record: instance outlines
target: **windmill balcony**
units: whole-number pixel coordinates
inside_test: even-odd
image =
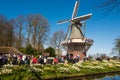
[[[75,43],[84,43],[93,44],[94,41],[92,39],[86,38],[80,38],[82,39],[78,38],[80,39],[75,39],[65,40],[60,43],[64,45],[65,44],[72,43],[70,42]]]

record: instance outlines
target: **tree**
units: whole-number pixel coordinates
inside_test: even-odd
[[[31,44],[34,49],[34,52],[39,53],[42,49],[43,51],[44,46],[43,45],[48,41],[47,38],[48,40],[49,30],[49,25],[47,19],[42,16],[43,15],[37,14],[33,14],[29,15],[27,17],[23,16],[19,16],[14,19],[7,20],[9,19],[5,18],[7,17],[3,15],[0,15],[0,45],[3,46],[13,46],[19,49],[22,47],[26,47],[27,45]],[[24,44],[25,43],[27,44]]]
[[[54,32],[50,41],[52,43],[50,43],[52,47],[56,49],[58,54],[60,53],[61,45],[60,43],[63,41],[65,35],[63,30],[59,30],[59,31]]]
[[[0,15],[0,45],[4,45],[5,41],[5,36],[4,36],[6,29],[5,28],[5,24],[7,21],[6,17],[4,15]]]
[[[50,57],[55,57],[56,56],[55,51],[55,49],[51,47],[47,47],[49,48],[46,48],[44,52],[50,53],[49,54]]]
[[[34,54],[34,50],[32,46],[30,45],[32,44],[30,44],[26,46],[25,51],[26,54],[33,55]]]
[[[28,15],[26,18],[26,25],[27,37],[27,44],[26,42],[27,45],[30,44],[31,35],[33,31],[32,30],[33,25],[32,27],[32,21],[34,17],[34,15]]]
[[[33,28],[32,26],[33,30],[32,39],[32,43],[34,48],[37,48],[38,51],[40,51],[38,50],[42,48],[44,43],[48,36],[49,30],[49,26],[47,20],[48,19],[46,19],[42,16],[39,14],[37,15],[33,15],[33,17],[34,17],[32,21],[32,24]]]
[[[26,48],[22,47],[18,49],[20,50],[19,51],[25,54],[26,49],[25,51]]]
[[[119,13],[120,11],[120,0],[106,0],[99,6],[105,9],[108,15],[110,12]]]
[[[114,51],[111,53],[114,53],[115,55],[115,53],[119,55],[120,55],[120,38],[116,38],[114,43],[115,45],[115,46],[112,51]]]
[[[16,46],[18,49],[22,47],[23,35],[24,24],[25,20],[24,16],[19,16],[15,19],[16,23],[15,27],[16,25],[16,31],[18,32],[15,32],[19,35],[18,36],[17,46]]]
[[[14,19],[10,19],[12,20],[7,21],[6,25],[7,29],[7,32],[5,36],[6,36],[6,46],[13,46],[14,42]]]
[[[13,24],[14,26],[14,20],[13,19],[9,20],[7,20],[7,19],[4,15],[0,15],[0,45],[5,46],[12,46],[14,43],[14,29]]]

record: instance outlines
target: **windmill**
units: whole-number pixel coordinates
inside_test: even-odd
[[[70,25],[68,26],[68,30],[64,39],[65,40],[61,42],[61,43],[65,49],[66,49],[68,54],[72,54],[74,56],[80,55],[81,58],[84,58],[86,55],[86,53],[90,47],[93,43],[93,40],[91,39],[86,38],[85,35],[85,25],[86,25],[85,23],[87,19],[91,18],[92,14],[90,14],[92,13],[88,14],[82,16],[76,17],[78,10],[79,5],[79,1],[77,0],[75,3],[74,9],[73,12],[71,19],[66,20],[58,21],[58,24],[62,24],[68,22],[70,22]],[[82,26],[84,26],[84,30],[82,30]]]

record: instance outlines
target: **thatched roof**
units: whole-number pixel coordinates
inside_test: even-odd
[[[13,47],[10,47],[0,46],[0,54],[22,54],[20,51]]]

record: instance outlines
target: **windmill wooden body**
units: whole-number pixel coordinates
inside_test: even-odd
[[[76,1],[75,5],[71,19],[67,20],[59,21],[58,24],[61,24],[66,22],[70,22],[70,25],[68,26],[68,30],[64,39],[65,40],[61,42],[62,46],[67,50],[67,54],[71,55],[70,54],[74,57],[76,56],[80,56],[80,59],[83,59],[85,57],[88,50],[91,46],[93,44],[93,40],[91,39],[86,38],[85,35],[85,30],[82,30],[82,26],[84,23],[84,25],[86,24],[82,21],[85,21],[91,17],[92,15],[91,13],[89,14],[77,17],[76,16],[78,10],[79,2],[80,1]]]

